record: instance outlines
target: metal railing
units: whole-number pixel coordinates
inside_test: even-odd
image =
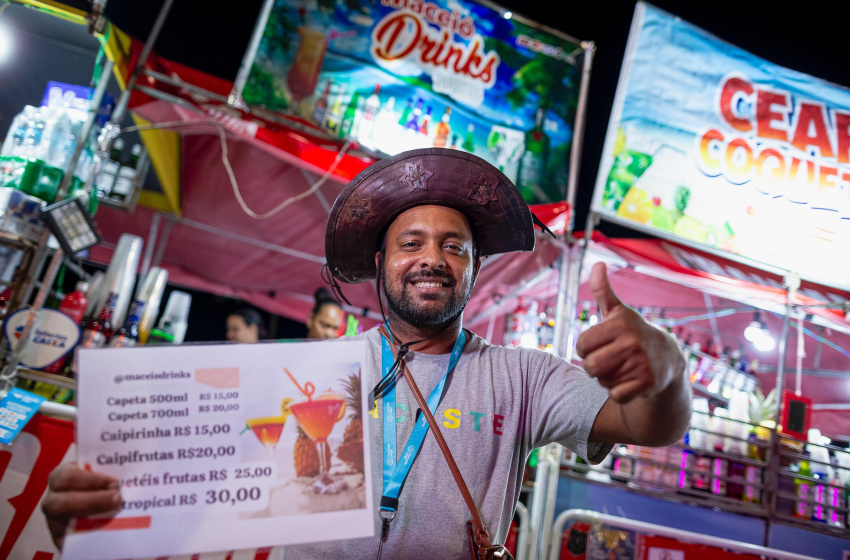
[[[562,536],[568,523],[585,522],[592,525],[603,525],[619,529],[630,530],[643,535],[651,535],[670,538],[683,543],[715,547],[734,552],[751,554],[777,560],[817,560],[812,557],[742,542],[692,532],[599,513],[587,510],[571,509],[563,512],[554,521],[551,540],[548,544],[548,560],[559,560],[560,556]]]

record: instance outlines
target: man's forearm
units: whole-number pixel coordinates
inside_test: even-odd
[[[662,392],[652,396],[640,397],[620,406],[620,421],[631,436],[633,441],[639,445],[656,446],[665,446],[676,442],[684,435],[690,423],[692,390],[683,372],[680,372]]]

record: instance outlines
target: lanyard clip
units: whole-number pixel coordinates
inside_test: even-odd
[[[391,521],[396,517],[396,511],[392,510],[384,510],[382,509],[379,514],[382,521],[381,543],[386,542],[388,538],[390,526]]]

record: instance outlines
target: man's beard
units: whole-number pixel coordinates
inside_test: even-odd
[[[430,271],[423,273],[404,275],[400,280],[398,289],[393,288],[387,281],[386,271],[382,270],[382,281],[389,308],[397,316],[414,327],[433,327],[442,326],[458,317],[468,301],[472,286],[471,282],[467,289],[460,288],[457,281],[449,275],[439,272]],[[441,308],[432,308],[426,309],[417,307],[416,303],[407,290],[414,281],[445,280],[451,290],[450,297]]]

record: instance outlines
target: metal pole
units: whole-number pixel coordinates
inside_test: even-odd
[[[264,0],[260,14],[255,25],[251,39],[234,82],[234,86],[227,100],[228,104],[240,108],[244,108],[245,104],[242,95],[243,91],[248,79],[258,49],[274,4],[274,0]]]
[[[148,240],[146,244],[140,274],[142,279],[146,278],[147,274],[150,269],[154,248],[156,244],[161,213],[157,212],[153,215],[149,231]],[[144,282],[140,282],[139,289]]]
[[[159,267],[166,248],[169,237],[174,224],[174,220],[172,216],[168,216],[159,244],[156,249],[156,252],[153,259],[153,266]]]
[[[578,177],[583,140],[588,92],[593,55],[596,47],[592,41],[586,41],[581,44],[585,51],[582,73],[576,112],[576,118],[574,126],[573,144],[571,148],[570,165],[568,185],[567,201],[570,206],[571,218],[570,223],[574,222],[575,201],[578,184]]]
[[[141,73],[162,28],[169,12],[173,4],[174,0],[165,0],[155,21],[149,33],[147,40],[139,57],[137,63],[117,104],[107,125],[120,123],[123,118],[128,105],[130,96],[138,78]],[[112,138],[108,139],[111,143]]]
[[[768,515],[764,537],[764,545],[768,547],[770,537],[771,521],[776,513],[780,462],[780,442],[778,433],[782,411],[781,405],[777,407],[775,418],[775,426],[771,433],[771,453],[767,475],[766,487],[772,489],[769,504]],[[786,341],[790,327],[791,315],[793,311],[792,303],[799,283],[799,277],[796,278],[796,282],[789,276],[785,280],[787,289],[786,302],[786,307],[781,334],[778,347],[778,358],[775,389],[777,401],[781,404],[784,387],[784,380],[787,346]]]
[[[113,67],[113,62],[106,57],[100,79],[89,102],[88,116],[81,129],[70,161],[68,164],[68,170],[65,174],[56,195],[56,202],[60,201],[64,199],[81,155],[88,144],[89,137],[98,113],[109,79],[109,75],[112,71]],[[96,196],[96,193],[90,193],[90,196]]]

